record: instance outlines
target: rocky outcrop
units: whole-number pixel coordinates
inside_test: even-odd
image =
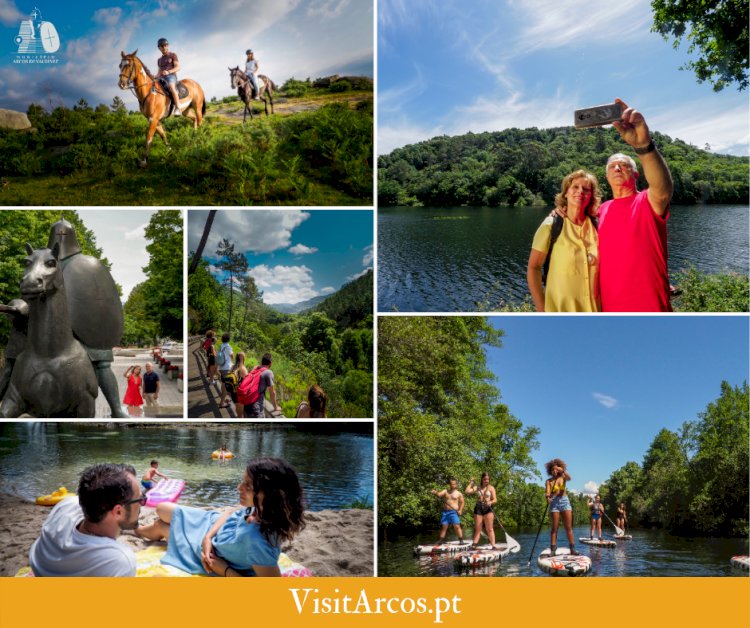
[[[26,114],[21,112],[5,109],[0,109],[0,128],[20,130],[24,130],[31,129],[31,124]]]

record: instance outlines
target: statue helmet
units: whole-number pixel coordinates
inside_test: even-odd
[[[48,244],[48,248],[52,249],[56,243],[59,244],[59,259],[63,260],[82,251],[73,225],[63,218],[51,226]]]

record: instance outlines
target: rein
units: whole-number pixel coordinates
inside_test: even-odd
[[[141,106],[151,94],[156,93],[166,97],[166,95],[156,79],[152,78],[148,78],[149,73],[146,69],[145,65],[138,57],[133,57],[133,61],[137,61],[140,65],[140,69],[135,72],[131,72],[131,76],[127,78],[128,83],[127,84],[128,88],[138,101]],[[151,84],[151,88],[148,94],[141,100],[136,90],[136,89],[147,84],[150,79]],[[142,74],[146,75],[146,82],[140,84],[136,84],[132,74],[137,76]]]

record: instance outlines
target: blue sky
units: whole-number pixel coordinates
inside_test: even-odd
[[[72,105],[84,96],[91,104],[110,103],[117,94],[132,108],[137,108],[135,97],[117,87],[121,49],[131,53],[137,48],[142,59],[154,72],[159,54],[155,42],[165,36],[179,57],[183,68],[178,76],[196,80],[209,98],[231,95],[228,66],[244,65],[246,48],[254,48],[262,72],[280,85],[290,77],[301,79],[325,76],[335,73],[373,75],[373,2],[358,0],[151,0],[138,1],[108,0],[0,0],[0,107],[25,111],[30,102]],[[35,5],[41,11],[42,19],[55,25],[61,44],[58,65],[14,65],[17,49],[14,39],[19,32],[20,21],[27,20]]]
[[[657,33],[651,33],[652,13],[649,0],[627,0],[595,2],[585,0],[475,0],[469,3],[455,0],[380,0],[378,4],[378,154],[386,154],[398,147],[437,136],[533,127],[544,128],[571,125],[574,109],[611,102],[617,97],[643,112],[650,128],[703,148],[707,142],[715,152],[748,155],[748,94],[729,87],[716,94],[708,83],[698,84],[692,71],[677,69],[690,59],[684,45],[677,51]]]
[[[318,296],[330,294],[373,267],[373,213],[369,210],[254,210],[222,210],[217,213],[203,256],[211,265],[211,272],[220,279],[224,276],[214,265],[218,260],[215,252],[221,239],[228,238],[235,244],[236,250],[244,252],[250,265],[250,273],[259,289],[264,292],[263,299],[267,304],[296,303]],[[188,215],[188,249],[192,252],[197,248],[207,216],[208,210],[189,210]]]
[[[541,318],[526,316],[491,317],[491,325],[505,331],[502,349],[488,348],[488,366],[498,378],[497,384],[512,414],[526,424],[541,428],[540,447],[533,456],[541,473],[545,462],[559,456],[567,462],[572,479],[570,487],[578,491],[593,490],[629,460],[640,462],[656,434],[663,428],[678,431],[683,422],[693,419],[719,396],[722,379],[736,387],[748,379],[749,322],[746,316],[672,316],[605,317],[555,316]]]

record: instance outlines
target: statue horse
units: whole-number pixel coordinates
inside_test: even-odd
[[[245,105],[243,113],[243,123],[245,122],[248,111],[252,121],[254,114],[251,104],[253,100],[253,88],[252,83],[249,78],[238,66],[234,68],[229,68],[231,80],[230,83],[232,89],[237,89],[238,95]],[[268,102],[270,101],[272,114],[274,113],[273,108],[273,91],[278,88],[275,83],[266,75],[260,74],[257,77],[259,96],[263,101],[265,109],[265,114],[269,116],[268,107]]]
[[[83,345],[74,337],[69,320],[62,268],[58,260],[59,244],[55,244],[52,250],[45,248],[35,250],[27,243],[26,267],[20,285],[22,298],[30,306],[26,346],[17,358],[7,390],[0,406],[0,418],[18,417],[24,414],[47,418],[94,418],[98,384],[92,363]]]
[[[122,59],[120,63],[119,88],[132,90],[138,100],[141,112],[149,121],[144,158],[141,162],[141,166],[146,166],[152,141],[155,133],[159,134],[167,146],[169,146],[164,129],[161,122],[169,116],[172,110],[172,98],[157,79],[153,78],[137,55],[137,50],[129,55],[121,51]],[[194,130],[201,125],[206,108],[204,94],[200,85],[190,79],[184,79],[178,85],[178,91],[182,85],[187,92],[187,97],[183,98],[176,104],[181,111],[188,111],[185,115],[193,120]]]

